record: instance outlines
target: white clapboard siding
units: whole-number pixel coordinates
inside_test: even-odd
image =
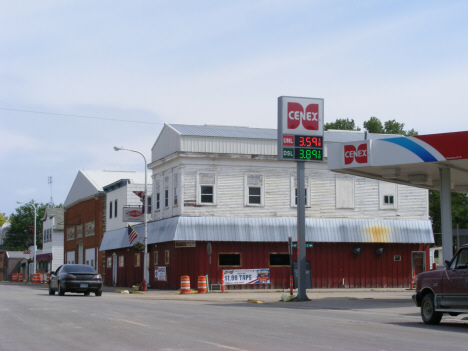
[[[296,165],[292,162],[278,162],[273,159],[268,160],[240,157],[231,154],[220,159],[201,155],[194,157],[175,158],[169,164],[162,164],[154,168],[153,184],[157,181],[163,182],[165,176],[171,176],[177,170],[179,177],[179,206],[172,207],[172,186],[169,187],[170,200],[168,209],[163,209],[164,195],[164,184],[160,184],[162,210],[155,213],[154,218],[159,219],[180,215],[189,216],[257,217],[295,217],[298,208],[291,206],[292,193],[291,178],[296,176]],[[428,216],[428,194],[427,190],[401,185],[397,185],[397,209],[380,209],[379,194],[379,181],[354,176],[354,208],[336,209],[336,177],[342,175],[326,170],[326,164],[308,163],[305,173],[309,183],[305,186],[310,189],[310,207],[306,207],[306,216],[311,218],[398,219],[427,220]],[[216,205],[197,205],[197,172],[215,173],[217,181],[216,186]],[[251,173],[264,175],[264,206],[245,206],[245,175]]]

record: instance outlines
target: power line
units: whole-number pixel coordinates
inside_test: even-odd
[[[100,120],[104,120],[122,122],[134,123],[143,124],[148,124],[163,125],[164,123],[153,122],[139,121],[128,120],[111,118],[97,117],[80,115],[68,114],[57,113],[38,111],[15,109],[13,109],[0,107],[0,110],[10,111],[17,112],[25,112],[29,113],[42,114],[58,116],[74,117],[79,118],[95,119]]]

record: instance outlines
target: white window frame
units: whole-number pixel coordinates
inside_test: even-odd
[[[160,197],[161,193],[159,192],[157,192],[155,198],[155,212],[160,211],[161,209],[161,195]]]
[[[265,199],[265,178],[264,174],[260,173],[245,173],[244,178],[244,206],[249,207],[264,207]],[[251,188],[260,188],[260,204],[256,204],[252,203],[249,202],[250,191],[248,190]],[[251,176],[261,176],[261,183],[259,184],[249,184],[249,177]]]
[[[217,180],[218,182],[217,173],[215,172],[205,171],[199,171],[197,172],[196,187],[196,201],[197,205],[204,206],[216,206],[217,204]],[[204,202],[201,201],[201,187],[203,186],[211,186],[213,189],[213,201],[212,203]],[[214,178],[213,184],[209,184],[200,179],[200,174],[211,174],[215,177]]]
[[[164,209],[168,209],[169,207],[169,188],[165,188],[167,189],[164,189]]]
[[[379,181],[379,206],[380,210],[397,210],[398,208],[398,184],[381,181]],[[393,203],[385,203],[385,198],[386,196],[391,197],[389,196],[393,196]]]
[[[177,187],[173,187],[173,207],[179,206],[178,205],[178,198]]]
[[[290,190],[291,197],[290,199],[291,207],[297,208],[296,198],[297,198],[296,194],[297,186],[296,182],[296,178],[295,176],[291,176],[291,185],[290,187],[291,191]],[[305,207],[311,207],[311,202],[310,195],[311,195],[308,177],[305,177],[305,183],[306,199],[306,203]]]

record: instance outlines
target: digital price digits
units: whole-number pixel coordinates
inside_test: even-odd
[[[322,141],[323,143],[322,137],[318,136],[313,137],[311,136],[295,136],[295,146],[298,147],[322,147]]]
[[[295,151],[295,159],[312,160],[322,160],[322,149],[296,148]]]

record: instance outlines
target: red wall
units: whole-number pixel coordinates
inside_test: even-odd
[[[411,262],[411,251],[426,251],[426,269],[429,269],[429,244],[398,244],[314,243],[314,248],[306,248],[306,259],[310,262],[313,288],[408,288],[412,279]],[[197,288],[197,279],[199,275],[211,274],[211,283],[221,283],[221,274],[223,269],[229,269],[229,267],[218,267],[218,253],[241,253],[242,267],[232,267],[242,269],[263,268],[270,268],[270,278],[271,284],[226,286],[226,289],[271,289],[289,288],[289,266],[281,267],[269,267],[269,253],[288,253],[287,243],[227,242],[212,242],[212,258],[211,271],[209,268],[206,242],[196,242],[196,248],[175,248],[174,242],[148,245],[150,257],[150,288],[160,289],[179,290],[181,277],[187,274],[190,278],[192,290]],[[114,251],[119,255],[125,255],[125,268],[118,268],[118,285],[129,287],[143,280],[143,253],[141,257],[140,267],[134,267],[134,248],[129,249],[111,250],[105,252],[106,257],[112,256]],[[156,266],[167,266],[167,282],[154,281],[154,268]],[[105,285],[112,285],[112,268],[106,268],[105,279]],[[356,258],[352,252],[353,247],[358,245],[362,247],[362,253]],[[380,245],[386,249],[380,259],[374,250]],[[165,250],[169,250],[170,260],[169,265],[165,264]],[[159,261],[155,265],[154,256],[154,251],[158,251]],[[394,261],[394,255],[401,255],[401,261]],[[293,260],[297,260],[296,249],[293,249]]]

